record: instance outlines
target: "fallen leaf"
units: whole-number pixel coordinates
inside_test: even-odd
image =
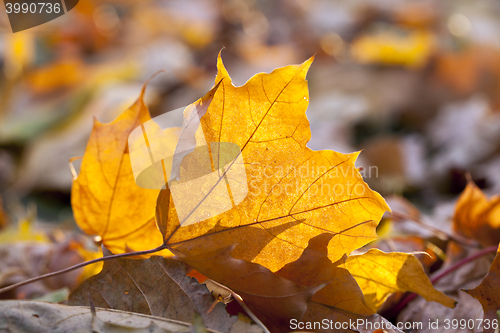
[[[108,308],[139,313],[177,320],[191,322],[195,312],[200,313],[207,327],[224,332],[228,331],[235,319],[227,314],[224,304],[219,303],[210,311],[214,301],[208,289],[194,279],[186,276],[186,266],[179,260],[154,256],[148,259],[117,259],[105,261],[103,269],[100,273],[84,281],[76,290],[71,293],[68,301],[68,305],[89,305],[89,296],[97,307]]]
[[[354,40],[352,45],[354,58],[361,63],[378,64],[399,65],[414,68],[420,68],[424,66],[435,47],[435,37],[430,31],[421,29],[384,29],[384,30],[369,34],[359,36]]]
[[[32,65],[35,59],[36,37],[32,36],[17,34],[18,35],[13,34],[6,38],[5,42],[6,46],[6,51],[4,56],[5,60],[6,76],[8,80],[15,80],[28,68]]]
[[[459,290],[457,295],[458,301],[457,305],[454,309],[444,307],[437,303],[430,303],[422,298],[417,298],[410,303],[397,317],[397,322],[403,323],[407,323],[407,333],[412,327],[419,333],[434,333],[438,331],[441,333],[456,333],[458,330],[451,325],[447,326],[441,324],[448,320],[452,322],[460,323],[460,320],[466,320],[466,322],[476,322],[476,328],[483,328],[478,325],[476,320],[482,318],[483,313],[481,306],[477,300],[463,292]],[[468,329],[459,331],[466,332],[476,332],[481,330]],[[455,286],[454,292],[457,290]]]
[[[154,221],[154,214],[158,190],[142,188],[136,185],[131,166],[128,145],[128,136],[137,126],[151,119],[143,98],[145,90],[144,86],[138,99],[132,106],[110,124],[101,124],[96,120],[83,157],[80,173],[73,183],[71,195],[71,202],[75,219],[79,227],[88,234],[101,236],[104,246],[114,253],[123,253],[130,249],[137,251],[151,249],[160,246],[163,242]],[[168,255],[168,251],[163,251],[162,255]]]
[[[367,305],[375,312],[377,311],[390,294],[398,291],[409,292],[414,292],[422,296],[428,301],[435,301],[451,308],[455,307],[456,302],[445,294],[435,289],[424,271],[421,263],[411,254],[394,252],[390,253],[386,253],[377,249],[371,249],[366,254],[351,256],[346,260],[346,267],[357,282],[364,294]]]
[[[488,273],[479,286],[470,290],[463,290],[480,302],[484,311],[484,319],[488,319],[492,323],[494,319],[498,324],[498,312],[500,309],[500,297],[499,293],[500,287],[500,246]],[[485,333],[491,333],[496,332],[492,324],[489,327],[483,326]]]
[[[434,74],[438,81],[451,88],[456,95],[462,97],[466,96],[479,92],[484,93],[488,99],[493,110],[498,110],[498,84],[500,77],[500,67],[498,62],[499,52],[496,48],[486,45],[471,44],[461,48],[449,50],[445,50],[436,54],[436,62],[434,67]]]
[[[300,65],[283,67],[275,70],[270,74],[257,74],[241,87],[234,87],[219,55],[216,82],[219,86],[206,114],[201,117],[201,125],[196,134],[197,149],[183,159],[180,179],[169,183],[169,190],[160,191],[157,208],[157,222],[167,244],[172,250],[189,256],[238,243],[232,254],[236,258],[257,263],[274,271],[299,258],[311,238],[326,232],[333,235],[328,247],[328,257],[332,262],[377,238],[375,228],[384,212],[389,209],[382,197],[367,186],[354,164],[359,153],[343,154],[332,151],[313,151],[306,147],[311,135],[305,112],[308,104],[308,91],[305,76],[313,58]],[[204,183],[190,184],[191,179],[201,180],[203,172],[212,177]],[[182,187],[182,194],[176,198],[173,193],[176,186]],[[205,148],[197,150],[205,142]],[[206,162],[200,167],[203,158]]]
[[[345,257],[334,263],[331,262],[327,255],[327,251],[328,243],[333,235],[325,233],[311,239],[308,246],[298,260],[288,264],[278,271],[276,274],[300,285],[308,286],[323,283],[329,283],[324,287],[316,292],[312,298],[308,303],[308,309],[300,321],[309,322],[321,321],[324,319],[331,320],[342,323],[362,319],[366,319],[374,313],[365,303],[363,294],[356,281],[345,267]],[[342,330],[337,328],[332,332],[350,332],[350,330]]]
[[[453,274],[449,274],[442,277],[435,285],[442,291],[449,294],[455,292],[459,287],[470,288],[477,286],[487,273],[491,265],[492,258],[487,256],[483,256],[461,265],[453,271]],[[437,274],[443,272],[469,257],[474,256],[482,250],[475,247],[468,247],[449,241],[445,252],[446,258],[438,271],[433,274]]]
[[[137,333],[166,333],[189,332],[192,326],[190,323],[140,314],[108,309],[97,309],[94,315],[88,307],[78,306],[69,306],[36,301],[1,301],[0,306],[0,330],[11,332],[33,332],[48,333],[87,332],[106,333],[113,332],[120,333],[124,332]],[[209,329],[209,332],[216,332]]]
[[[480,81],[482,63],[480,54],[483,53],[476,48],[469,47],[459,52],[443,52],[437,55],[436,59],[435,74],[438,80],[444,84],[450,87],[460,95],[466,95],[471,93],[478,89]]]
[[[326,320],[343,323],[360,319],[366,319],[373,314],[372,310],[366,306],[362,292],[354,279],[344,267],[344,258],[335,263],[331,262],[327,255],[327,245],[333,235],[324,233],[311,239],[308,246],[298,260],[288,264],[274,274],[268,270],[258,265],[231,258],[229,251],[213,251],[217,255],[208,254],[200,256],[194,261],[192,257],[182,258],[185,262],[202,271],[213,279],[217,279],[222,284],[226,283],[243,298],[243,300],[258,317],[261,321],[270,326],[281,331],[288,332],[291,328],[289,319],[295,319],[304,322],[319,322]],[[270,290],[274,292],[280,289],[289,294],[297,291],[283,289],[285,285],[294,288],[298,286],[311,287],[325,285],[311,296],[303,293],[294,297],[279,298],[264,295]],[[277,317],[285,313],[282,309],[288,309],[292,302],[301,307],[307,306],[307,310],[301,314],[297,314],[296,309],[289,310],[285,318]],[[233,275],[253,276],[262,275],[251,283],[247,280],[232,280]],[[280,313],[269,311],[270,299],[281,309]],[[208,278],[197,271],[193,271],[190,275],[196,276],[199,281]],[[253,296],[256,288],[261,297],[248,298],[248,292]],[[237,271],[226,276],[228,269],[233,269],[237,264]],[[352,332],[348,330],[332,329],[333,332]],[[211,265],[215,265],[221,269],[212,270]]]
[[[27,81],[33,91],[34,94],[43,94],[56,91],[59,89],[72,87],[80,84],[88,73],[85,72],[88,71],[81,59],[75,58],[70,58],[66,59],[63,59],[44,67],[35,70],[28,75]]]
[[[84,247],[83,244],[74,241],[71,245],[71,249],[79,254],[83,261],[88,261],[103,257],[102,256],[102,250],[95,251],[97,250],[90,250]],[[90,277],[99,273],[102,269],[103,265],[102,261],[94,264],[88,265],[83,267],[83,271],[80,278],[80,282]]]
[[[0,246],[0,286],[4,287],[41,274],[35,263],[39,262],[43,260],[47,260],[50,254],[50,244],[45,243],[27,244],[20,243]],[[42,282],[37,282],[27,286],[23,287],[2,296],[5,298],[22,298],[41,295],[52,290]],[[24,269],[27,262],[29,270]]]
[[[34,225],[34,217],[27,216],[25,219],[19,221],[15,224],[10,225],[4,229],[0,233],[0,243],[4,244],[20,242],[36,242],[47,243],[49,240],[45,232],[44,232]]]
[[[490,199],[470,180],[457,201],[453,221],[453,225],[456,232],[466,237],[476,240],[484,247],[496,245],[500,242],[500,196],[494,196]]]
[[[14,243],[0,245],[0,287],[4,287],[16,283],[47,273],[51,273],[70,266],[76,264],[83,262],[82,258],[77,251],[68,246],[68,242],[59,243],[41,242],[32,243],[26,242],[12,242]],[[75,288],[82,277],[82,270],[76,270],[67,273],[20,287],[13,291],[2,294],[2,298],[14,298],[21,299],[38,297],[52,291],[66,287]]]
[[[220,249],[199,255],[183,258],[184,262],[204,275],[228,288],[240,296],[248,307],[262,322],[265,326],[273,332],[288,332],[290,328],[290,320],[302,318],[307,309],[307,303],[316,292],[324,286],[324,280],[315,285],[301,286],[279,276],[263,266],[232,257],[233,246],[226,248]]]

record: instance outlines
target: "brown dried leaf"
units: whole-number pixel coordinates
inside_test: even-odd
[[[324,287],[323,281],[315,285],[302,286],[283,278],[260,265],[232,257],[231,253],[235,246],[217,250],[205,254],[183,258],[182,260],[205,276],[225,286],[242,297],[244,302],[249,308],[263,323],[269,329],[274,332],[288,332],[290,328],[290,319],[301,319],[307,309],[307,303],[320,288]]]
[[[88,307],[76,306],[70,306],[33,301],[2,301],[0,305],[0,331],[15,332],[60,333],[74,332],[79,333],[89,332],[102,333],[167,333],[188,332],[192,330],[192,325],[188,323],[146,315],[115,310],[96,308],[94,314]],[[216,332],[208,329],[208,332],[214,333]]]
[[[88,279],[70,294],[68,305],[89,305],[89,295],[97,307],[108,308],[139,313],[183,321],[191,322],[195,312],[200,313],[207,327],[224,332],[230,328],[235,318],[228,315],[223,304],[219,303],[210,311],[214,301],[206,286],[198,283],[195,279],[186,276],[186,266],[178,260],[154,256],[148,259],[117,259],[106,261],[101,273]]]
[[[345,322],[354,321],[367,318],[374,313],[365,303],[364,297],[362,292],[355,280],[345,267],[345,257],[334,263],[332,263],[328,257],[328,243],[333,235],[324,233],[311,239],[308,246],[299,259],[292,263],[288,264],[276,273],[276,274],[303,286],[316,285],[320,283],[328,283],[325,287],[316,292],[308,304],[308,308],[301,321],[317,321],[321,322],[324,318],[336,322]],[[352,332],[349,330],[337,330],[333,332]]]

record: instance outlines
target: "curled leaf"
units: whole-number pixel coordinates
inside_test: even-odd
[[[260,265],[231,257],[234,246],[195,256],[183,258],[183,261],[204,275],[227,287],[239,295],[254,314],[269,328],[273,331],[289,331],[290,319],[301,319],[307,309],[307,303],[318,289],[324,288],[324,284],[319,284],[307,286],[301,286],[283,278]]]
[[[299,259],[285,266],[280,270],[276,274],[301,285],[312,285],[320,283],[329,283],[324,287],[317,291],[308,303],[308,309],[300,321],[309,322],[320,322],[325,319],[335,322],[344,323],[355,322],[360,319],[366,319],[374,313],[365,303],[363,294],[356,281],[345,267],[345,256],[333,264],[329,259],[327,255],[328,242],[333,235],[325,233],[311,239],[308,246]],[[331,329],[334,332],[350,332],[350,330]]]
[[[346,260],[346,267],[357,282],[364,294],[367,304],[372,310],[376,312],[390,294],[398,291],[407,292],[414,292],[422,296],[428,301],[435,301],[451,308],[455,307],[456,302],[451,298],[434,288],[418,259],[411,254],[395,252],[390,253],[386,253],[377,249],[371,249],[366,254],[351,256]]]

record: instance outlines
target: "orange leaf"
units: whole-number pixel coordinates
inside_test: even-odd
[[[257,74],[241,87],[234,87],[219,55],[216,83],[219,85],[207,111],[200,119],[200,127],[196,133],[196,148],[181,161],[179,178],[169,181],[169,190],[162,191],[158,198],[157,221],[167,244],[177,252],[192,256],[216,248],[238,244],[233,253],[234,257],[260,264],[274,271],[299,258],[310,239],[323,233],[330,233],[332,237],[328,245],[328,258],[334,262],[356,249],[377,238],[375,228],[384,212],[389,209],[382,197],[368,187],[354,165],[358,153],[343,154],[328,150],[314,151],[306,147],[311,135],[307,118],[305,113],[309,100],[306,75],[313,58],[300,65],[279,68],[268,74]]]
[[[72,87],[82,82],[88,73],[88,67],[86,69],[82,60],[73,58],[63,59],[47,66],[36,70],[31,73],[27,79],[27,81],[34,92],[42,94],[52,92],[58,89]]]
[[[456,204],[455,213],[453,218],[455,231],[462,235],[476,240],[485,247],[489,246],[496,245],[500,242],[500,196],[495,196],[490,199],[470,180],[465,189],[460,196]]]
[[[191,277],[196,278],[199,283],[204,283],[207,279],[208,278],[199,272],[191,268],[187,270],[186,276],[190,276]]]

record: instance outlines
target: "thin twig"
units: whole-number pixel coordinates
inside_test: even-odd
[[[431,281],[434,285],[436,283],[445,276],[454,271],[460,267],[482,256],[490,253],[494,253],[497,251],[498,247],[497,245],[493,246],[487,247],[480,251],[474,254],[469,257],[465,258],[454,265],[448,268],[442,272],[432,278]]]
[[[468,247],[478,247],[479,245],[478,243],[464,238],[457,235],[452,235],[444,231],[437,228],[426,223],[420,219],[403,213],[393,212],[389,214],[394,218],[401,220],[408,220],[413,222],[431,231],[439,236],[452,240],[455,242]]]
[[[51,277],[69,272],[82,267],[95,263],[103,261],[121,258],[126,257],[142,255],[154,253],[169,248],[164,244],[156,248],[149,250],[125,253],[106,256],[88,261],[57,271],[38,276],[0,289],[0,294],[34,282]]]
[[[456,270],[462,266],[485,255],[496,252],[498,248],[497,246],[490,246],[460,261],[436,275],[431,279],[431,283],[434,284],[436,283],[444,277]],[[408,303],[415,299],[418,295],[414,293],[411,293],[400,301],[396,307],[394,307],[392,311],[395,313],[399,313],[403,308],[405,308]]]

